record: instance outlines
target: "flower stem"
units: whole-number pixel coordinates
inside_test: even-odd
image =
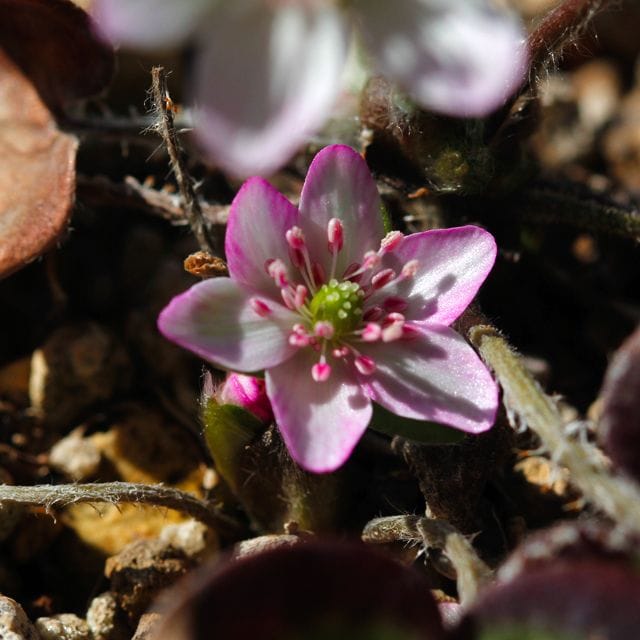
[[[545,182],[541,181],[521,193],[513,203],[513,208],[524,222],[566,224],[586,231],[599,232],[628,238],[640,241],[640,211],[636,208],[619,204],[606,196],[595,193],[583,185],[576,183]]]
[[[597,13],[613,3],[613,0],[564,0],[561,4],[547,14],[528,37],[527,44],[531,57],[529,82],[536,78],[540,72],[552,65],[556,65],[568,46],[580,36]]]
[[[0,503],[43,506],[47,509],[59,508],[78,503],[97,502],[113,504],[128,503],[148,504],[153,506],[170,508],[188,515],[222,533],[238,532],[239,526],[233,519],[221,513],[210,503],[180,490],[160,485],[149,485],[125,482],[21,486],[0,485]]]
[[[209,232],[201,206],[195,192],[194,183],[187,169],[182,148],[176,130],[174,120],[174,114],[167,86],[167,77],[163,67],[153,67],[151,72],[152,78],[151,95],[157,119],[153,129],[159,133],[163,140],[168,152],[172,170],[175,175],[183,202],[185,214],[201,249],[215,255],[215,241]]]
[[[580,489],[584,497],[623,526],[636,532],[640,532],[640,487],[632,482],[611,474],[605,465],[604,460],[598,449],[589,443],[571,439],[565,432],[563,422],[557,406],[543,391],[524,366],[521,359],[494,327],[487,325],[475,325],[468,330],[467,334],[472,344],[476,347],[485,363],[493,370],[504,392],[504,403],[510,415],[537,434],[543,444],[549,451],[554,461],[568,469],[573,483]]]

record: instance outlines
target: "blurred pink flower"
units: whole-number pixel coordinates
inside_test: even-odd
[[[472,348],[449,325],[465,310],[494,264],[496,249],[493,237],[481,228],[470,226],[421,232],[405,236],[396,230],[384,236],[380,199],[373,179],[363,159],[352,148],[338,145],[325,148],[312,161],[297,208],[262,178],[248,179],[232,202],[225,243],[230,277],[205,280],[172,300],[159,317],[158,325],[163,335],[220,367],[243,372],[265,371],[266,389],[277,423],[292,457],[308,471],[332,472],[346,460],[370,422],[373,401],[401,416],[443,423],[471,433],[486,431],[494,423],[498,394],[495,382]]]
[[[330,0],[95,0],[93,12],[102,33],[112,40],[131,46],[153,48],[173,46],[193,35],[198,49],[193,77],[193,99],[196,109],[196,130],[204,146],[223,169],[240,176],[269,174],[286,162],[296,149],[325,122],[340,90],[342,74],[354,28],[358,31],[378,70],[404,87],[424,107],[456,116],[482,116],[499,106],[523,79],[527,60],[521,24],[510,14],[493,10],[487,0],[351,0],[341,3]]]

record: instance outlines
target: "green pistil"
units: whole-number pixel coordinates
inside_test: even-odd
[[[319,289],[310,302],[309,307],[312,317],[312,325],[321,320],[329,322],[334,326],[334,337],[339,337],[354,330],[361,323],[363,299],[364,293],[356,283],[347,281],[339,282],[334,279]]]

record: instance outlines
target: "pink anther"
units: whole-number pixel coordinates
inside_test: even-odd
[[[408,306],[408,302],[404,298],[397,296],[388,296],[382,303],[383,308],[388,312],[401,312],[405,310]]]
[[[402,274],[403,278],[410,278],[415,276],[418,270],[419,264],[418,260],[412,259],[405,264],[402,269]]]
[[[332,323],[327,321],[317,321],[314,326],[314,332],[315,336],[321,338],[326,339],[330,339],[334,336],[335,331],[334,327]]]
[[[329,379],[331,372],[331,366],[322,359],[318,363],[314,364],[311,369],[311,374],[314,381],[319,382],[323,382]]]
[[[361,374],[366,376],[371,375],[376,371],[376,365],[375,361],[371,358],[363,355],[359,355],[354,359],[354,363],[357,369]]]
[[[271,314],[272,310],[265,302],[259,299],[254,297],[249,300],[249,303],[252,309],[257,315],[261,317],[265,317]]]
[[[331,218],[328,223],[327,228],[328,250],[331,255],[333,255],[342,249],[344,242],[344,231],[342,222],[337,218]]]
[[[308,294],[308,288],[300,284],[296,286],[294,300],[294,304],[296,309],[301,307],[305,304]]]
[[[281,288],[288,286],[287,270],[285,265],[283,261],[279,259],[275,259],[269,263],[268,268],[267,266],[269,276],[273,278],[277,286]]]
[[[396,230],[390,232],[382,239],[379,253],[383,255],[392,251],[396,249],[400,244],[404,238],[404,236],[402,232]]]
[[[305,248],[306,244],[304,234],[301,228],[297,226],[293,226],[286,232],[285,236],[288,243],[291,248],[295,250],[301,250]]]
[[[382,288],[388,284],[396,278],[396,272],[392,269],[388,268],[380,271],[373,276],[371,280],[371,284],[374,290]]]
[[[382,327],[378,323],[370,322],[363,328],[361,336],[363,341],[368,342],[374,342],[380,339],[382,332]]]

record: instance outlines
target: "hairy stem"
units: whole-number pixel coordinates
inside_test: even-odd
[[[193,232],[202,250],[215,255],[215,241],[209,232],[201,206],[195,192],[194,183],[187,169],[182,148],[176,130],[174,119],[174,112],[167,85],[167,77],[163,67],[153,67],[151,72],[152,76],[151,94],[157,119],[154,129],[161,135],[168,152],[172,170],[175,175],[183,202],[184,211]]]
[[[22,486],[0,485],[0,503],[42,506],[47,509],[60,508],[73,504],[90,502],[116,504],[127,503],[135,503],[170,508],[190,516],[222,533],[230,533],[238,530],[238,524],[231,518],[219,512],[212,504],[180,490],[159,485],[149,485],[125,482]]]
[[[504,402],[508,411],[518,419],[520,423],[536,433],[555,461],[569,470],[573,484],[580,489],[584,497],[623,526],[640,533],[640,487],[629,481],[611,474],[605,465],[598,449],[591,444],[570,438],[566,433],[558,407],[543,391],[524,366],[521,359],[494,327],[487,325],[474,325],[468,331],[468,337],[486,363],[494,372],[504,392]]]
[[[531,58],[530,69],[530,83],[542,71],[548,67],[556,65],[566,49],[566,47],[576,40],[585,30],[595,15],[600,11],[613,3],[613,0],[564,0],[560,5],[548,13],[529,36],[527,43]]]
[[[640,240],[640,211],[636,208],[619,204],[604,195],[594,193],[583,185],[575,183],[566,183],[540,182],[523,191],[513,203],[513,208],[524,222],[563,224],[572,226],[583,230]]]

